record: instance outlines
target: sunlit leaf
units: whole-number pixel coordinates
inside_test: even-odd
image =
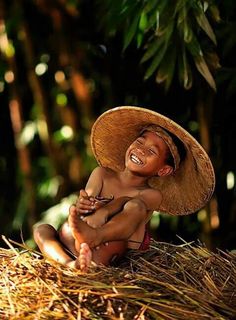
[[[143,34],[139,32],[137,36],[137,48],[141,48],[140,47],[142,43],[144,38]]]
[[[183,38],[186,43],[188,43],[192,41],[193,33],[192,29],[190,28],[189,27],[187,24],[185,24],[183,32],[184,34],[184,38]]]
[[[134,37],[135,33],[137,32],[139,20],[140,20],[140,16],[136,15],[133,20],[131,25],[128,30],[126,34],[125,32],[124,45],[123,50],[125,50],[131,42]]]
[[[186,22],[187,14],[185,3],[184,4],[181,0],[181,5],[179,0],[179,2],[178,1],[179,5],[179,6],[175,8],[175,13],[177,16],[177,25],[184,23],[185,20]]]
[[[145,31],[147,24],[147,17],[145,13],[143,12],[142,12],[139,23],[139,30],[144,31]]]
[[[211,16],[214,20],[214,21],[219,22],[221,21],[220,14],[219,10],[216,5],[212,4],[209,8],[209,9]]]
[[[206,33],[216,46],[216,42],[217,43],[215,35],[212,28],[209,23],[207,18],[206,17],[204,13],[201,13],[196,16],[196,19],[199,25]]]
[[[200,57],[195,57],[194,61],[197,69],[202,75],[208,83],[213,90],[216,91],[216,84],[214,79],[203,57],[199,56]]]
[[[145,80],[149,78],[155,71],[158,67],[164,57],[166,50],[169,45],[169,42],[173,32],[174,24],[172,23],[164,30],[166,31],[162,33],[162,36],[157,38],[157,39],[162,42],[158,43],[158,48],[156,48],[155,55],[150,65],[145,74],[144,78]],[[152,51],[151,52],[150,50],[149,55],[154,53]],[[147,60],[148,54],[145,58]],[[142,61],[143,63],[143,59],[144,59],[143,57]]]
[[[186,46],[189,51],[192,55],[194,57],[202,56],[203,54],[200,44],[198,40],[194,34],[192,34],[192,37],[190,42],[185,44],[187,45]]]
[[[192,41],[193,33],[193,32],[189,24],[187,17],[187,12],[185,6],[180,11],[178,15],[177,24],[177,28],[179,32],[181,38],[183,38],[184,42],[188,43]]]
[[[185,47],[183,45],[181,52],[182,53],[178,55],[178,71],[180,82],[186,90],[190,89],[192,86],[192,73],[187,60]]]
[[[164,46],[162,50],[161,48],[157,54],[156,54],[151,63],[145,74],[144,79],[147,80],[155,71],[158,67],[164,56],[166,50],[166,46]]]
[[[164,82],[165,89],[167,92],[171,84],[174,74],[176,62],[176,58],[177,50],[176,46],[174,46],[170,45],[165,55],[165,59],[163,59],[161,63],[158,71],[156,77],[156,81],[157,83],[161,83]]]
[[[146,61],[151,58],[151,57],[157,53],[157,52],[163,45],[165,41],[165,39],[164,37],[160,37],[160,38],[155,37],[151,44],[148,45],[148,48],[143,56],[141,60],[141,64],[142,63]]]

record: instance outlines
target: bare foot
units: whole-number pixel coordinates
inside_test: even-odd
[[[92,263],[95,264],[92,261],[92,252],[87,243],[81,243],[79,253],[77,259],[69,261],[66,265],[71,268],[75,269],[79,269],[83,272],[87,272],[88,270],[88,269]]]
[[[86,243],[91,248],[98,246],[101,242],[99,239],[97,230],[92,228],[89,226],[78,217],[77,211],[75,206],[71,206],[69,211],[68,223],[71,229],[71,232],[75,240],[75,247],[78,253],[79,252],[80,252],[81,247],[79,246],[83,243]]]
[[[77,259],[79,263],[80,269],[81,271],[86,272],[87,272],[89,267],[90,267],[92,260],[92,252],[87,243],[82,243],[80,247],[79,257]]]

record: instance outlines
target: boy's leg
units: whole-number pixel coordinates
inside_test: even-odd
[[[62,241],[72,252],[80,250],[81,243],[85,243],[83,234],[86,233],[86,227],[90,228],[87,224],[82,221],[78,216],[76,207],[71,205],[70,211],[70,215],[67,222],[62,226],[61,231],[62,239],[60,235]],[[108,265],[113,261],[121,257],[125,252],[127,248],[127,241],[112,241],[107,244],[99,243],[100,244],[99,248],[95,248],[91,249],[92,260],[95,264],[99,264]],[[80,230],[77,229],[77,224],[81,221],[82,223]],[[79,239],[72,236],[75,231]],[[73,227],[71,228],[72,223]],[[98,229],[91,229],[94,230]],[[74,218],[71,217],[76,217]]]
[[[59,228],[58,234],[60,241],[63,245],[67,248],[76,256],[78,255],[78,252],[75,247],[75,240],[72,234],[71,229],[68,223],[68,221],[67,221],[65,222],[64,222],[60,229]]]
[[[92,250],[93,262],[107,266],[119,259],[123,256],[127,249],[127,242],[125,241],[113,241],[105,244],[101,244],[97,250],[97,248],[93,248]]]
[[[56,230],[51,225],[47,224],[43,224],[36,227],[35,228],[33,233],[34,239],[40,250],[44,255],[53,260],[68,266],[75,267],[75,260],[70,257],[66,252],[64,248],[58,239],[58,235]]]
[[[132,199],[125,204],[123,210],[119,213],[112,217],[108,222],[98,229],[94,229],[90,227],[78,217],[76,209],[72,206],[70,210],[68,221],[72,233],[75,239],[75,244],[76,250],[78,245],[82,242],[86,242],[92,248],[98,246],[102,243],[118,240],[122,240],[127,241],[133,233],[137,230],[140,225],[146,218],[146,207],[144,203],[136,199]]]
[[[77,258],[73,259],[66,253],[65,249],[58,239],[58,233],[51,225],[47,224],[43,224],[38,226],[34,230],[34,239],[40,250],[44,255],[53,260],[73,268],[79,269],[83,271],[87,271],[88,267],[90,266],[92,261],[97,264],[109,265],[115,258],[120,258],[125,251],[127,246],[124,241],[117,241],[107,245],[102,244],[99,249],[93,249],[92,251],[86,243],[81,243],[78,248],[78,252],[74,252]],[[72,243],[70,234],[66,224],[62,228],[60,239],[64,241],[65,245],[69,245],[73,250],[74,246]],[[73,242],[75,242],[74,237]],[[65,236],[67,237],[65,240]]]

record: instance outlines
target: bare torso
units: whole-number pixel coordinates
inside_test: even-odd
[[[113,196],[114,200],[121,197],[140,198],[147,204],[147,212],[146,217],[139,225],[139,226],[133,233],[128,240],[128,248],[133,249],[138,249],[143,241],[146,229],[146,225],[150,219],[153,211],[152,207],[156,207],[161,200],[161,195],[159,191],[151,189],[146,183],[137,183],[139,180],[129,176],[124,173],[118,173],[113,171],[109,169],[98,167],[93,172],[90,177],[86,186],[86,190],[89,196],[94,196],[108,197]],[[63,232],[60,232],[60,237],[62,242],[73,252],[75,252],[74,245],[74,240],[70,232],[67,222],[63,225]]]
[[[131,187],[129,183],[125,183],[125,178],[123,182],[120,175],[120,174],[108,169],[101,168],[102,186],[99,196],[108,197],[112,195],[116,199],[120,197],[127,196],[133,198],[138,198],[143,191],[151,190],[149,186],[145,185],[141,186],[138,186],[134,184]],[[146,220],[141,223],[139,227],[132,235],[129,239],[128,247],[132,249],[138,249],[143,240],[146,229],[146,225],[150,219],[153,211],[148,209]]]

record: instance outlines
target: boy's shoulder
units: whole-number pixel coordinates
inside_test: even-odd
[[[140,191],[140,195],[144,195],[155,196],[162,196],[162,195],[161,191],[150,187],[147,187]]]
[[[139,195],[144,201],[146,203],[149,210],[154,210],[159,207],[162,201],[162,194],[159,190],[155,189],[148,187],[150,188],[146,188],[141,191],[140,191]]]
[[[110,176],[115,174],[115,173],[112,169],[98,166],[93,170],[93,174],[94,173],[98,175],[105,176]]]

